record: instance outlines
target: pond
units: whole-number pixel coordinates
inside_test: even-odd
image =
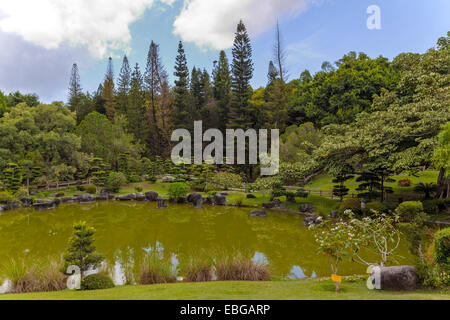
[[[96,240],[97,251],[105,256],[106,263],[113,274],[116,283],[120,284],[125,264],[137,273],[146,254],[157,251],[161,256],[172,261],[173,266],[181,270],[183,265],[193,256],[200,255],[211,256],[239,251],[258,261],[268,263],[273,276],[296,278],[330,276],[330,263],[326,257],[317,254],[317,246],[310,231],[303,224],[303,216],[288,212],[268,211],[267,217],[249,217],[251,209],[230,207],[206,206],[202,209],[195,209],[187,205],[171,205],[166,209],[156,209],[156,203],[148,202],[127,202],[107,201],[84,205],[72,204],[62,205],[55,210],[39,211],[32,209],[21,209],[2,213],[0,217],[0,266],[12,259],[29,261],[43,259],[59,260],[67,247],[73,224],[83,220],[97,229]],[[339,273],[343,275],[364,274],[366,266],[348,262],[342,265]],[[406,244],[402,242],[398,252],[403,258],[399,258],[398,264],[411,263],[411,258],[406,248]]]

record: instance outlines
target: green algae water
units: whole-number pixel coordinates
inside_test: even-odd
[[[251,209],[231,207],[205,206],[201,209],[195,209],[191,206],[170,204],[168,209],[156,209],[156,203],[148,202],[125,202],[112,201],[89,204],[65,204],[54,210],[38,211],[31,209],[21,209],[0,214],[0,267],[12,259],[28,261],[60,260],[66,248],[75,222],[85,221],[96,229],[96,243],[97,251],[105,256],[105,261],[117,284],[121,284],[126,269],[137,275],[145,255],[156,252],[162,257],[169,260],[182,277],[183,266],[194,256],[205,256],[212,257],[222,254],[234,254],[239,251],[257,261],[267,263],[273,275],[278,277],[297,278],[330,276],[330,261],[324,256],[317,254],[317,246],[310,231],[303,224],[303,216],[293,213],[268,211],[268,217],[249,217]],[[365,274],[366,267],[356,263],[346,262],[341,265],[339,272],[342,275]],[[398,259],[397,264],[411,263],[411,258],[403,241],[397,253],[404,257]],[[5,277],[0,273],[0,279]]]

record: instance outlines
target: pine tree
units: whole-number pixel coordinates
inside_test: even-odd
[[[273,62],[274,61],[270,61],[268,71],[268,83],[269,85],[273,83],[277,78],[279,75],[279,74]]]
[[[175,69],[174,75],[176,76],[174,91],[174,99],[173,103],[174,107],[174,118],[173,120],[175,128],[181,128],[192,129],[193,127],[192,109],[190,106],[189,81],[189,71],[187,66],[187,62],[182,42],[180,40],[178,50],[178,54],[176,58]]]
[[[161,126],[159,118],[160,117],[161,99],[164,83],[167,82],[167,74],[161,61],[159,53],[159,45],[158,45],[152,41],[149,49],[145,74],[144,78],[146,97],[148,104],[148,116],[149,134],[150,134],[148,143],[154,148],[153,154],[160,154],[163,143],[161,136]]]
[[[140,140],[145,141],[148,134],[148,130],[146,118],[146,108],[145,101],[144,84],[142,75],[138,64],[136,64],[133,72],[131,78],[131,85],[128,104],[126,113],[129,127],[129,131],[133,133],[136,139],[136,140]]]
[[[286,54],[282,44],[282,39],[278,21],[277,20],[276,30],[276,34],[274,48],[274,58],[277,64],[277,71],[278,75],[282,81],[287,82],[287,72],[285,64],[286,56]]]
[[[96,248],[93,244],[95,241],[94,235],[96,231],[94,228],[88,226],[86,222],[80,222],[73,225],[74,230],[73,235],[69,240],[69,247],[66,254],[64,255],[65,265],[64,271],[71,265],[78,266],[81,272],[82,278],[87,270],[97,268],[104,259],[103,255],[95,254]]]
[[[231,98],[231,82],[229,66],[227,57],[225,51],[221,51],[219,61],[216,65],[213,72],[213,80],[214,84],[213,91],[214,98],[217,102],[218,113],[221,120],[221,124],[220,129],[225,133],[226,125],[229,120],[230,104]]]
[[[109,120],[113,122],[115,115],[115,108],[114,85],[114,77],[112,60],[111,56],[108,61],[108,65],[107,70],[105,77],[102,94],[102,97],[105,102],[105,106],[106,114]]]
[[[76,112],[78,114],[81,101],[82,90],[80,82],[80,79],[78,67],[76,63],[74,63],[72,67],[70,80],[69,87],[68,92],[69,90],[69,99],[68,104],[71,110]]]
[[[98,88],[93,97],[94,108],[98,113],[106,115],[105,102],[105,101],[103,98],[103,86],[101,83]]]
[[[233,57],[232,66],[231,68],[232,72],[231,87],[233,95],[232,96],[231,110],[229,122],[231,127],[236,128],[248,128],[251,124],[246,116],[248,104],[252,94],[252,90],[250,85],[250,81],[253,75],[252,50],[249,37],[245,26],[241,20],[237,27],[237,30],[232,51]]]
[[[333,195],[339,197],[341,202],[342,202],[344,197],[348,194],[349,188],[347,188],[344,184],[347,180],[352,179],[354,176],[350,174],[352,168],[349,166],[344,166],[332,181],[333,183],[337,183],[338,184],[333,187]]]
[[[128,99],[131,83],[131,71],[128,59],[125,54],[123,61],[118,80],[117,99],[117,111],[122,114],[126,114]]]
[[[196,113],[195,118],[197,118],[198,113],[199,113],[204,103],[203,94],[203,90],[201,80],[201,71],[199,70],[194,66],[191,73],[190,84],[190,92],[195,109]]]

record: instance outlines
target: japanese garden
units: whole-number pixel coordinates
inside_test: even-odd
[[[253,88],[251,82],[254,72],[252,41],[243,19],[236,27],[231,55],[221,50],[210,71],[189,63],[189,51],[181,40],[172,65],[163,65],[159,44],[150,40],[146,65],[133,64],[126,55],[107,59],[105,75],[95,92],[85,91],[77,62],[72,65],[67,100],[44,104],[36,93],[0,92],[0,299],[415,299],[450,299],[450,32],[435,40],[435,46],[422,53],[402,52],[394,58],[370,57],[362,52],[344,52],[336,62],[324,62],[319,72],[289,73],[277,24],[274,59],[267,61],[267,85]],[[202,161],[172,162],[171,152],[178,142],[171,140],[174,129],[185,129],[192,133],[192,147],[196,120],[224,135],[227,129],[279,130],[279,169],[277,175],[261,175],[263,164]],[[199,137],[202,148],[209,145]],[[267,154],[272,153],[269,139]],[[247,139],[246,155],[250,156]]]

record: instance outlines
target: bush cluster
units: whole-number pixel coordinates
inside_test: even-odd
[[[112,279],[108,275],[101,273],[97,273],[99,274],[94,274],[87,276],[82,280],[81,285],[81,290],[96,290],[112,288],[115,286]]]

